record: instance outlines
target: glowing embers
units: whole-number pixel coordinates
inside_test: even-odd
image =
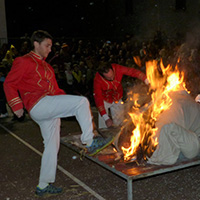
[[[169,94],[173,91],[186,90],[185,85],[183,81],[184,75],[177,70],[177,66],[173,68],[170,64],[165,68],[162,63],[158,64],[158,62],[154,60],[146,63],[146,71],[147,77],[150,83],[149,87],[146,94],[141,97],[141,93],[137,93],[133,90],[128,93],[127,107],[128,107],[128,117],[123,126],[120,132],[118,140],[118,148],[123,154],[125,161],[136,160],[142,160],[146,161],[152,154],[155,150],[158,143],[156,123],[161,113],[170,108],[172,101]]]

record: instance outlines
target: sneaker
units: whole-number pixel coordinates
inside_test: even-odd
[[[60,188],[56,187],[51,184],[48,185],[48,186],[43,189],[42,189],[37,186],[36,189],[35,194],[40,197],[51,195],[55,195],[63,193],[62,192],[62,188]]]
[[[105,148],[113,142],[114,138],[114,137],[105,138],[98,136],[94,138],[92,143],[91,146],[86,146],[87,150],[87,151],[89,154],[89,156],[92,156],[96,154]]]
[[[8,117],[8,113],[4,113],[6,114],[0,114],[0,118],[4,118]]]

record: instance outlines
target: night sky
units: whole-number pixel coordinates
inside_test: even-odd
[[[53,1],[33,0],[35,1],[23,0],[17,1],[5,0],[6,12],[8,37],[21,37],[27,32],[29,36],[33,31],[40,29],[46,30],[55,37],[65,36],[66,37],[97,37],[108,36],[113,33],[109,30],[111,30],[111,25],[110,21],[115,17],[111,12],[112,9],[108,6],[107,0],[98,0],[94,1],[84,0],[59,0],[52,2]]]

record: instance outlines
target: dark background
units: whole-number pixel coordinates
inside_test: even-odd
[[[64,0],[51,1],[33,0],[35,1],[24,0],[16,1],[6,0],[5,3],[6,11],[7,27],[8,37],[22,37],[26,32],[29,36],[33,31],[40,29],[46,30],[50,33],[55,37],[59,37],[63,36],[68,37],[107,37],[112,35],[113,31],[112,32],[113,21],[116,17],[112,9],[112,1],[116,3],[116,1],[99,0],[94,1],[84,0],[70,0],[62,1]]]
[[[23,37],[25,33],[30,36],[33,31],[40,29],[46,30],[55,38],[65,37],[68,38],[72,38],[116,39],[124,39],[124,36],[131,35],[141,41],[152,39],[158,31],[162,32],[167,38],[174,39],[184,38],[186,34],[196,27],[196,22],[200,22],[200,3],[195,0],[188,1],[184,0],[171,0],[167,1],[157,0],[151,0],[147,1],[143,0],[59,0],[55,1],[41,0],[33,0],[35,1],[25,0],[14,1],[12,0],[5,0],[8,39]]]

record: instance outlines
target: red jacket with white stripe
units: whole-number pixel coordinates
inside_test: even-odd
[[[9,105],[14,112],[25,107],[29,112],[35,104],[42,98],[47,95],[58,95],[65,94],[65,92],[59,88],[56,80],[53,68],[44,60],[38,55],[32,51],[31,52],[21,57],[17,57],[14,61],[12,67],[5,80],[4,85],[4,90],[6,95],[7,101]]]
[[[116,64],[111,64],[114,72],[115,74],[114,80],[113,81],[109,81],[104,78],[97,72],[94,79],[94,97],[95,103],[102,117],[105,113],[106,115],[106,111],[104,105],[104,101],[109,102],[107,103],[112,103],[116,101],[119,101],[123,96],[123,88],[121,82],[123,75],[132,76],[130,77],[135,77],[142,80],[143,82],[146,78],[146,75],[142,72],[139,70],[132,68],[123,66]]]

